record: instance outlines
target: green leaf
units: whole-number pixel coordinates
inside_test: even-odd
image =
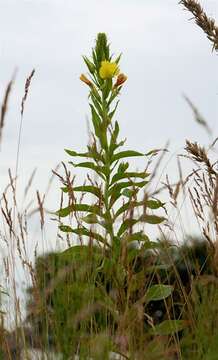
[[[127,162],[124,162],[120,163],[120,164],[117,171],[119,175],[124,174],[127,169],[128,169],[129,165],[129,163]]]
[[[117,109],[119,103],[119,99],[116,103],[115,107],[114,108],[108,115],[108,116],[110,120],[111,121]],[[115,137],[116,140],[117,139],[118,133],[117,132],[117,136],[115,133],[113,137],[113,133],[112,136],[111,140],[113,141]],[[115,126],[116,124],[117,123],[118,124],[116,121]]]
[[[109,94],[112,89],[112,79],[106,79],[103,86],[102,90],[104,99],[106,100]]]
[[[110,94],[109,100],[107,100],[107,102],[108,108],[114,100],[119,94],[120,89],[118,88],[117,88],[111,92],[111,96]]]
[[[137,223],[139,221],[136,219],[127,219],[125,220],[124,220],[119,229],[117,235],[119,237],[128,229]]]
[[[95,110],[94,106],[91,104],[90,104],[92,115],[92,121],[94,128],[95,131],[95,135],[99,138],[100,138],[101,132],[100,130],[101,120],[100,118]]]
[[[72,227],[71,227],[67,225],[60,225],[59,228],[62,232],[70,233],[74,231],[73,230]]]
[[[90,247],[91,246],[83,245],[76,245],[71,247],[59,254],[59,257],[65,261],[65,260],[76,261],[80,262],[85,265],[87,263],[87,259],[96,263],[96,269],[100,263],[101,263],[103,259],[102,250],[100,247],[94,245]]]
[[[135,186],[140,188],[144,186],[146,182],[145,181],[141,182],[136,182],[131,181],[127,182],[122,182],[114,185],[109,191],[109,195],[110,199],[109,205],[110,209],[119,198],[125,192],[121,193],[121,191],[122,189],[129,186]],[[133,189],[134,194],[135,193],[139,190],[137,188],[135,189]],[[133,191],[132,190],[128,189],[129,191]]]
[[[56,212],[56,215],[60,217],[65,217],[69,215],[70,213],[75,212],[81,211],[84,212],[88,212],[102,216],[101,211],[101,210],[97,205],[79,204],[73,204],[69,206],[61,209]]]
[[[103,157],[95,151],[94,153],[94,150],[90,147],[88,145],[89,152],[82,153],[78,153],[72,150],[66,149],[65,148],[65,152],[69,155],[74,157],[78,157],[91,158],[95,160],[99,160],[103,162]]]
[[[154,285],[149,288],[146,293],[145,296],[146,303],[150,302],[151,301],[157,301],[162,300],[166,298],[171,295],[173,291],[173,287],[169,285],[168,285],[156,284],[158,285]]]
[[[85,56],[83,56],[83,59],[87,66],[91,74],[94,74],[95,72],[95,65]]]
[[[86,157],[86,158],[90,157],[90,154],[86,152],[84,153],[78,153],[75,151],[67,149],[64,149],[65,152],[71,156],[80,157]]]
[[[149,173],[141,172],[119,172],[119,170],[118,168],[118,173],[114,175],[111,181],[111,182],[110,186],[117,182],[118,181],[122,179],[127,178],[129,179],[133,177],[136,178],[141,178],[143,179],[149,176],[150,175]]]
[[[75,255],[76,258],[79,258],[81,253],[88,254],[89,254],[91,250],[99,254],[101,253],[101,248],[95,246],[92,248],[89,247],[91,246],[83,245],[75,245],[69,248],[68,248],[62,252],[61,253],[60,255],[65,254],[69,254],[73,256]]]
[[[83,221],[88,224],[94,224],[98,223],[98,219],[96,215],[94,214],[89,214],[81,219],[83,220]]]
[[[112,157],[111,163],[113,163],[113,162],[118,160],[122,158],[134,157],[139,156],[145,156],[145,154],[132,150],[126,150],[128,151],[123,151],[116,154]]]
[[[74,228],[74,229],[69,227],[69,226],[64,225],[60,225],[59,228],[62,231],[68,232],[76,234],[80,236],[85,236],[91,238],[89,239],[94,239],[103,244],[109,247],[109,245],[101,235],[90,230],[85,228],[86,227],[78,228]],[[65,231],[66,230],[68,231]]]
[[[126,203],[120,207],[117,211],[114,216],[114,220],[119,216],[125,212],[126,211],[133,208],[145,205],[145,203],[143,201],[139,202],[134,201],[130,201]]]
[[[90,95],[95,108],[95,110],[101,118],[103,116],[103,112],[101,106],[101,99],[99,95],[97,95],[99,94],[95,92],[91,92]],[[90,105],[91,107],[91,104]]]
[[[140,189],[125,189],[122,191],[122,195],[123,195],[131,199],[132,198],[134,197],[132,196],[135,196],[139,190]]]
[[[155,328],[150,330],[151,333],[158,335],[169,335],[178,332],[182,330],[188,326],[188,321],[186,320],[166,320],[161,323],[155,326]]]
[[[97,164],[98,164],[99,160],[100,161],[104,164],[104,157],[100,154],[102,153],[97,152],[97,150],[94,144],[91,145],[93,146],[89,146],[89,144],[87,147],[89,151],[89,158],[90,158],[94,159]]]
[[[79,191],[86,193],[90,193],[97,196],[98,198],[103,199],[103,197],[102,193],[100,189],[94,186],[88,185],[83,185],[85,186],[72,187],[72,191],[81,192]],[[63,187],[61,188],[64,193],[65,191],[65,193],[69,191],[69,188],[67,187]]]
[[[149,237],[141,231],[140,232],[134,233],[130,235],[127,235],[126,238],[125,238],[128,243],[134,241],[150,242]]]
[[[138,248],[132,247],[128,247],[127,258],[129,263],[133,261],[138,257],[143,257],[144,253],[146,258],[147,256],[147,250],[156,250],[160,248],[159,244],[149,240],[149,239],[146,235],[142,233],[142,240],[144,236],[145,238],[145,240],[142,247]],[[137,237],[137,239],[135,237],[134,241],[137,240],[140,240],[140,237]],[[131,236],[127,235],[127,241]],[[133,234],[133,239],[137,233]],[[131,245],[131,242],[128,244]]]
[[[165,217],[161,217],[154,215],[149,215],[145,214],[147,215],[143,215],[140,217],[140,221],[151,224],[159,224],[166,220],[166,218]]]
[[[118,64],[119,64],[122,54],[121,52],[118,57],[115,59],[115,63]]]
[[[156,200],[147,200],[145,204],[145,206],[151,209],[157,209],[164,206],[164,203],[160,202],[162,201]]]
[[[104,174],[105,176],[105,172],[106,172],[104,167],[93,164],[95,163],[89,162],[84,162],[76,164],[72,162],[68,162],[71,164],[75,167],[78,167],[90,169],[96,172],[101,178],[105,179]]]
[[[109,192],[109,196],[113,195],[113,194],[118,192],[116,191],[120,191],[124,188],[131,187],[137,187],[141,188],[147,184],[147,181],[136,182],[132,181],[128,181],[126,182],[121,182],[117,184],[116,184],[111,188],[110,188]]]

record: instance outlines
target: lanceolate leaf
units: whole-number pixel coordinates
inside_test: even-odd
[[[139,156],[145,156],[145,154],[132,150],[126,150],[128,151],[123,151],[116,154],[112,157],[112,159],[111,163],[113,163],[113,162],[118,160],[122,158],[125,158]]]
[[[92,120],[95,132],[95,134],[99,139],[100,135],[100,130],[101,120],[96,111],[95,110],[94,106],[91,104],[90,104],[92,115]]]
[[[115,191],[113,195],[111,195],[109,205],[110,210],[111,208],[114,204],[120,197],[122,195],[120,191],[117,191],[116,193]]]
[[[164,206],[164,203],[160,202],[162,201],[156,200],[147,200],[145,204],[145,206],[151,209],[157,209]]]
[[[123,195],[129,198],[130,199],[134,198],[134,197],[137,193],[139,190],[138,188],[130,189],[126,188],[128,189],[124,189],[122,192],[122,196]]]
[[[125,178],[129,178],[128,179],[133,177],[134,178],[141,178],[143,179],[149,176],[150,175],[149,173],[141,172],[133,172],[119,173],[118,171],[118,173],[114,175],[111,181],[111,182],[110,186],[117,182],[118,181]]]
[[[118,231],[117,235],[118,237],[122,235],[125,231],[137,223],[140,220],[134,219],[126,219],[121,225]]]
[[[95,65],[85,56],[83,56],[83,59],[87,66],[91,74],[94,74],[95,70]]]
[[[90,150],[89,152],[79,153],[76,152],[72,150],[66,149],[65,148],[65,152],[69,155],[74,157],[78,157],[89,158],[96,160],[103,161],[103,157],[99,154]]]
[[[138,192],[139,188],[143,187],[147,182],[146,181],[140,182],[135,182],[129,181],[131,182],[124,182],[116,184],[109,190],[110,201],[109,205],[110,209],[122,194],[131,198],[132,196]],[[128,187],[128,186],[133,187],[133,186],[136,188],[130,189]],[[124,188],[127,188],[122,192],[121,194],[121,190]]]
[[[88,212],[102,216],[101,211],[98,206],[94,205],[82,204],[73,204],[69,206],[61,209],[56,212],[57,216],[61,217],[65,217],[69,215],[70,213],[80,211],[84,212]]]
[[[124,213],[124,212],[133,208],[145,205],[146,204],[142,201],[140,202],[134,201],[130,201],[126,203],[120,207],[117,211],[114,216],[114,220],[119,216]]]
[[[73,233],[81,236],[85,236],[91,238],[89,239],[94,239],[103,244],[107,246],[109,246],[101,235],[91,231],[91,230],[86,229],[85,227],[79,228],[74,228],[74,229],[68,226],[64,225],[60,225],[59,228],[62,231],[69,233]]]
[[[102,199],[103,197],[102,193],[100,189],[94,186],[85,185],[83,186],[72,187],[72,191],[80,192],[89,193],[96,195],[98,198]],[[62,190],[63,192],[67,192],[69,191],[68,187],[63,187]]]
[[[105,176],[105,171],[104,167],[98,166],[91,162],[84,162],[76,164],[75,164],[71,162],[70,163],[75,167],[87,168],[92,170],[96,172],[101,178],[105,179],[104,174]]]
[[[114,185],[109,191],[109,196],[114,194],[118,191],[120,192],[122,188],[132,187],[132,186],[141,188],[147,184],[147,181],[136,182],[132,181],[128,181],[126,182],[121,182],[117,184]]]
[[[94,214],[89,214],[81,219],[83,220],[83,221],[88,224],[97,224],[98,222],[98,217]]]
[[[88,152],[82,153],[78,153],[75,151],[67,149],[64,149],[67,154],[71,156],[80,157],[86,157],[86,158],[90,157],[90,154]]]
[[[141,231],[140,232],[134,233],[130,235],[127,235],[125,238],[128,243],[134,241],[146,242],[150,242],[149,237]]]
[[[93,92],[90,93],[91,97],[91,98],[95,107],[95,111],[97,112],[100,117],[104,116],[103,115],[103,114],[100,103],[99,100],[100,102],[98,95],[93,93]]]
[[[99,153],[97,151],[96,147],[93,146],[95,145],[90,146],[88,145],[87,147],[89,151],[90,158],[94,159],[96,162],[97,164],[100,160],[100,162],[104,163],[104,157]]]
[[[119,102],[118,100],[114,108],[109,114],[110,115],[108,115],[110,120],[112,120],[113,117],[117,109]],[[117,136],[116,137],[117,139]]]
[[[71,227],[67,225],[61,225],[60,224],[59,229],[64,232],[69,233],[73,232],[72,229],[73,231],[72,227]]]
[[[159,224],[166,220],[166,218],[165,217],[161,217],[154,215],[146,215],[148,214],[141,216],[140,221],[143,222],[151,224]]]
[[[121,162],[119,165],[117,172],[120,174],[124,174],[127,169],[128,169],[129,165],[129,163],[127,162]]]

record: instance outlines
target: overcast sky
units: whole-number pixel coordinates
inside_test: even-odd
[[[214,133],[214,139],[218,134],[218,71],[217,54],[211,51],[211,45],[201,30],[190,19],[191,15],[173,0],[79,0],[0,0],[0,100],[8,83],[16,67],[17,74],[10,101],[3,134],[3,141],[0,156],[0,185],[1,193],[8,181],[6,169],[15,167],[21,101],[24,91],[25,80],[33,68],[36,70],[26,103],[23,123],[19,163],[19,181],[18,192],[22,192],[33,169],[37,166],[37,173],[32,191],[44,192],[52,170],[61,160],[67,160],[63,148],[83,150],[88,140],[86,119],[89,114],[87,95],[88,89],[80,82],[79,75],[86,70],[81,55],[88,55],[98,32],[106,32],[110,41],[112,51],[117,54],[122,51],[121,71],[128,75],[128,81],[123,88],[117,118],[120,122],[122,136],[127,138],[128,147],[142,151],[164,146],[167,140],[170,140],[170,161],[168,165],[171,172],[176,165],[176,154],[182,152],[186,138],[206,145],[209,141],[207,134],[194,122],[192,113],[182,96],[184,92],[198,107],[207,120]],[[218,19],[218,0],[203,0],[202,4],[210,15]],[[55,210],[57,198],[54,191],[48,200],[48,205]]]
[[[0,0],[0,98],[2,98],[5,88],[16,68],[17,74],[10,101],[3,134],[3,141],[0,155],[1,191],[8,182],[7,169],[15,167],[20,116],[20,105],[24,90],[25,79],[34,67],[36,71],[31,86],[25,108],[23,123],[19,162],[19,191],[24,188],[33,169],[37,166],[37,174],[33,186],[33,190],[45,191],[52,170],[60,161],[68,159],[62,149],[69,148],[83,150],[88,140],[86,119],[89,114],[87,95],[87,88],[80,82],[79,75],[87,70],[80,56],[89,54],[98,32],[106,32],[110,41],[112,51],[118,54],[122,51],[121,71],[128,75],[128,81],[123,88],[117,118],[120,123],[122,136],[128,138],[127,147],[143,151],[162,146],[170,139],[170,170],[176,161],[174,154],[182,152],[186,138],[206,145],[209,141],[207,135],[193,120],[193,114],[182,96],[183,92],[192,100],[206,118],[216,137],[218,128],[218,63],[217,54],[211,51],[211,45],[202,31],[190,19],[190,14],[179,5],[177,1],[167,0],[124,0],[109,0],[76,1],[60,0],[6,0]],[[209,15],[218,18],[218,3],[214,0],[206,0],[201,2]],[[48,206],[55,208],[57,199],[53,191]]]
[[[106,32],[111,43],[111,48],[114,53],[123,53],[121,69],[128,77],[128,81],[123,88],[119,111],[116,116],[120,123],[122,136],[127,138],[128,147],[142,151],[164,146],[167,140],[170,140],[170,151],[165,169],[171,174],[176,173],[176,154],[182,152],[186,138],[206,145],[211,140],[204,131],[194,122],[192,113],[182,97],[183,92],[196,104],[213,130],[213,138],[218,136],[218,62],[217,54],[211,51],[211,45],[201,30],[190,19],[190,14],[182,9],[177,0],[0,0],[0,102],[3,97],[4,91],[15,69],[17,74],[10,101],[3,134],[3,140],[0,156],[0,194],[8,182],[7,171],[9,167],[14,171],[16,159],[18,132],[20,121],[20,105],[24,90],[25,80],[34,67],[36,71],[25,107],[20,152],[18,174],[18,195],[22,194],[31,172],[37,166],[37,174],[32,187],[32,193],[45,191],[52,170],[60,161],[68,159],[63,150],[65,147],[83,151],[88,139],[86,118],[89,114],[86,86],[80,82],[79,75],[86,70],[81,55],[88,55],[98,32]],[[50,221],[48,216],[44,242],[39,242],[39,247],[55,247],[54,235],[57,230],[57,224]],[[218,20],[218,0],[201,0],[209,15]],[[58,208],[58,185],[56,181],[48,199],[47,206],[53,210]],[[36,242],[37,225],[34,221],[30,231],[31,239],[27,245],[31,257],[33,253],[33,238]],[[18,272],[16,279],[20,285],[25,276]]]

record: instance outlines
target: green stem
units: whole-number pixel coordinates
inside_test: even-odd
[[[104,191],[104,198],[105,212],[107,224],[107,233],[110,237],[111,245],[113,248],[114,231],[113,226],[113,222],[111,213],[109,205],[109,190],[111,174],[110,159],[110,151],[109,151],[107,134],[108,126],[107,122],[108,116],[108,111],[109,111],[107,102],[104,98],[103,93],[102,94],[102,109],[103,115],[102,120],[105,125],[104,127],[106,143],[107,144],[105,150],[105,166],[107,170],[106,178],[105,182]]]

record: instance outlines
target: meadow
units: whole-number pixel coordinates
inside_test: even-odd
[[[52,170],[53,175],[48,184],[47,192],[54,178],[58,180],[60,189],[60,199],[55,211],[47,210],[45,203],[46,194],[36,193],[37,207],[29,212],[32,202],[23,205],[29,194],[35,174],[34,170],[25,187],[24,196],[21,203],[17,195],[17,179],[19,175],[19,163],[22,123],[35,75],[35,69],[27,77],[20,110],[20,127],[15,172],[8,170],[9,184],[1,193],[1,224],[0,237],[6,253],[1,264],[2,268],[1,300],[0,359],[107,359],[160,360],[165,359],[216,360],[218,356],[218,263],[218,170],[216,145],[218,139],[191,99],[184,97],[190,108],[197,126],[201,126],[214,140],[206,147],[192,140],[187,139],[182,153],[177,156],[178,180],[172,183],[167,173],[164,181],[158,181],[168,148],[152,149],[145,153],[128,147],[128,139],[120,138],[120,125],[117,119],[123,88],[128,86],[128,75],[122,72],[122,54],[115,54],[105,33],[98,33],[89,55],[83,56],[84,72],[80,75],[81,85],[87,89],[90,114],[89,139],[86,149],[65,149],[69,161]],[[65,245],[64,249],[45,249],[40,253],[32,246],[30,257],[28,240],[32,214],[37,214],[40,221],[41,233],[44,238],[45,217],[49,216],[61,239]],[[178,6],[188,11],[199,30],[203,31],[211,44],[213,54],[218,51],[218,28],[214,20],[207,15],[201,5],[195,0],[181,0]],[[16,78],[14,74],[6,89],[2,101],[0,119],[0,144],[4,143],[4,130],[10,98]],[[196,224],[197,237],[187,229],[178,229],[175,219],[180,218],[184,201],[191,222]],[[24,291],[26,301],[23,309],[17,287],[16,261],[18,257],[26,281]],[[144,166],[140,171],[133,166],[135,158],[142,158]],[[188,161],[190,171],[184,171],[182,159]],[[84,176],[81,182],[74,174],[79,170]],[[10,316],[14,322],[7,323]],[[4,305],[10,302],[10,309]]]

